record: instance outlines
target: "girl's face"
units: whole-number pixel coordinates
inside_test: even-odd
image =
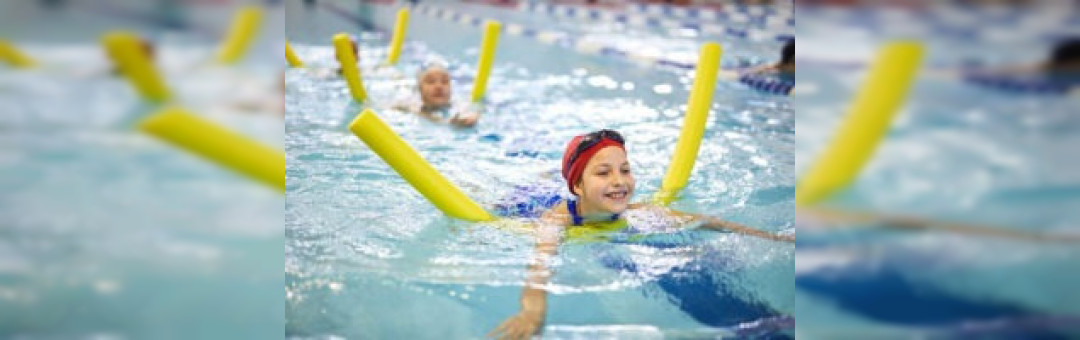
[[[419,79],[419,88],[422,102],[426,106],[444,106],[449,104],[451,95],[450,84],[450,77],[446,70],[438,67],[435,67],[424,72]]]
[[[624,150],[618,147],[608,146],[597,152],[587,163],[580,181],[574,186],[574,190],[579,196],[582,213],[621,213],[627,209],[629,200],[634,193],[635,181]]]

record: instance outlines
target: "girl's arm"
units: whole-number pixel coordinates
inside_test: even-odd
[[[700,218],[704,219],[703,227],[720,231],[729,231],[772,240],[777,241],[781,241],[790,243],[794,243],[794,237],[789,235],[779,235],[752,228],[736,223],[719,219],[714,217],[701,215]]]
[[[552,272],[548,262],[556,255],[561,229],[552,221],[547,220],[537,227],[537,240],[534,250],[534,257],[527,268],[527,279],[521,297],[521,310],[506,320],[496,328],[487,334],[490,337],[495,337],[499,339],[527,339],[540,331],[546,315],[546,292],[543,288],[548,282]]]
[[[477,123],[481,116],[481,108],[476,105],[478,104],[470,104],[458,112],[449,120],[453,124],[462,127],[472,127]]]
[[[399,99],[392,102],[391,109],[402,111],[406,113],[411,113],[419,111],[415,103],[409,101],[404,99]]]
[[[715,217],[699,214],[688,213],[664,207],[652,206],[661,209],[667,213],[676,217],[683,223],[702,222],[701,227],[721,231],[729,231],[776,241],[780,241],[794,243],[794,237],[789,235],[779,235],[760,230],[729,221],[725,221]]]
[[[808,216],[816,220],[836,224],[876,223],[891,228],[915,230],[927,230],[934,229],[963,234],[1016,239],[1030,241],[1059,242],[1080,242],[1080,235],[1070,234],[1057,235],[992,226],[976,225],[956,222],[938,221],[912,216],[890,215],[868,212],[841,211],[833,209],[817,208],[812,209],[802,208],[797,212],[803,216]]]

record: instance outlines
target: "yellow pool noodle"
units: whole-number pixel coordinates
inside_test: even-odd
[[[35,66],[36,62],[18,49],[8,41],[0,39],[0,60],[4,61],[13,67],[20,68],[29,68]]]
[[[350,37],[344,33],[338,33],[333,38],[333,44],[335,48],[336,57],[340,64],[343,76],[354,100],[359,103],[363,103],[367,98],[366,94],[357,64],[357,59],[352,50]]]
[[[811,205],[824,199],[836,191],[849,185],[872,155],[877,145],[887,131],[895,114],[904,102],[921,62],[924,48],[918,43],[911,41],[901,41],[888,44],[880,52],[847,115],[830,144],[797,186],[795,201],[798,206]]]
[[[387,61],[387,65],[395,65],[399,58],[403,43],[404,43],[409,16],[409,12],[407,8],[401,8],[398,12]]]
[[[216,124],[189,113],[178,107],[167,107],[141,120],[138,124],[139,129],[157,138],[264,183],[283,192],[285,188],[285,161],[284,154]]]
[[[285,50],[286,58],[291,67],[297,68],[305,66],[302,62],[291,48],[290,44],[286,40],[285,45]]]
[[[697,65],[692,89],[689,97],[687,110],[672,160],[664,177],[659,191],[654,197],[654,202],[664,205],[668,205],[672,202],[679,191],[687,185],[689,177],[697,156],[715,89],[722,52],[721,46],[716,43],[706,43],[701,48]]]
[[[478,102],[484,97],[486,90],[487,82],[494,59],[501,24],[497,21],[488,21],[485,26],[485,30],[481,46],[477,73],[472,94],[472,102]]]
[[[167,101],[171,98],[171,94],[153,63],[143,51],[138,39],[133,33],[120,31],[107,33],[102,39],[107,53],[123,74],[129,80],[144,99],[159,103]]]
[[[366,109],[350,123],[349,129],[364,142],[402,177],[433,204],[447,215],[457,218],[470,221],[489,221],[494,219],[491,215],[452,184],[427,162],[370,109]]]
[[[233,20],[228,34],[219,47],[217,59],[220,63],[227,64],[232,64],[238,61],[243,57],[257,33],[263,15],[262,9],[257,6],[250,5],[244,7],[238,11]]]

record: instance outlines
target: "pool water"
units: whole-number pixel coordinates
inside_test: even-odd
[[[1073,288],[1080,284],[1080,277],[1073,268],[1079,250],[1073,243],[1033,242],[932,232],[906,233],[859,226],[842,230],[801,229],[796,264],[796,313],[800,316],[798,335],[810,338],[867,337],[976,337],[981,336],[1065,338],[1077,335],[1078,297]],[[1075,224],[1080,198],[1076,189],[1080,165],[1072,156],[1069,145],[1076,145],[1080,122],[1076,116],[1076,97],[1013,93],[952,80],[925,76],[916,81],[909,98],[880,147],[852,187],[831,200],[829,204],[850,209],[888,212],[996,226],[1022,231],[1078,234]],[[806,171],[825,146],[866,74],[865,67],[799,68],[800,85],[817,89],[792,95],[800,104],[797,157],[798,174]],[[892,38],[913,36],[903,31],[858,33],[856,28],[840,31],[826,27],[837,25],[836,16],[870,16],[863,12],[800,10],[800,33],[809,59],[826,59],[846,55],[871,60],[874,49]],[[1038,30],[1031,30],[1029,39],[1010,43],[1007,49],[997,40],[956,38],[945,34],[914,35],[927,45],[926,66],[938,69],[987,54],[999,59],[987,63],[1037,62],[1051,45],[1037,38]],[[859,35],[858,39],[841,39],[828,33]],[[999,30],[1002,25],[971,26],[976,29]],[[1015,15],[1023,19],[1038,13],[1019,12]]]
[[[320,70],[304,69],[287,72],[286,162],[286,336],[295,338],[338,337],[375,338],[479,338],[517,311],[525,272],[533,250],[533,237],[490,223],[470,223],[449,218],[438,211],[344,127],[364,106],[352,102],[342,80],[320,76]],[[396,100],[415,100],[413,75],[421,62],[437,58],[450,64],[455,100],[469,99],[481,33],[472,26],[413,15],[398,71],[373,70],[384,58],[396,8],[380,5],[358,7],[351,3],[326,1],[314,8],[287,7],[289,22],[308,23],[286,33],[300,57],[312,65],[334,68],[329,39],[338,29],[359,37],[361,66],[372,109],[424,158],[473,199],[490,209],[521,185],[546,186],[554,181],[565,144],[573,135],[608,127],[623,132],[637,184],[635,200],[644,200],[657,189],[677,139],[692,75],[686,70],[640,67],[617,59],[588,55],[503,34],[488,87],[485,114],[475,129],[456,129],[387,108]],[[692,230],[675,230],[638,239],[614,235],[609,242],[572,242],[561,245],[550,284],[545,336],[554,338],[595,337],[636,338],[746,336],[787,337],[794,331],[793,246],[739,235]],[[791,233],[794,186],[794,114],[787,98],[753,92],[736,83],[720,82],[694,171],[675,209],[719,216],[771,232]]]
[[[131,29],[153,38],[159,43],[160,65],[181,104],[198,115],[281,150],[284,126],[278,115],[240,114],[217,101],[229,97],[212,91],[212,81],[246,87],[273,87],[257,75],[281,66],[281,61],[251,57],[235,68],[186,68],[212,53],[217,40],[186,31],[165,30],[160,26],[102,12],[89,12],[95,6],[75,1],[52,12],[34,8],[39,2],[5,2],[0,11],[19,18],[2,21],[8,38],[42,63],[42,68],[27,70],[0,69],[0,215],[4,221],[0,231],[0,335],[18,338],[268,338],[282,335],[280,326],[285,303],[264,297],[280,294],[283,235],[280,216],[284,201],[278,193],[134,130],[132,123],[150,113],[152,106],[141,101],[125,81],[107,75],[108,63],[98,45],[101,34],[110,29]],[[145,2],[107,1],[99,4],[140,12]],[[255,46],[272,45],[271,34]],[[267,8],[268,15],[281,14],[280,8]],[[232,13],[233,7],[215,7],[219,12]],[[50,19],[69,18],[63,26]]]

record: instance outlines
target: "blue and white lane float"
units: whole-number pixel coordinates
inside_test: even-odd
[[[583,54],[617,57],[628,60],[636,64],[648,67],[672,67],[685,70],[690,70],[694,68],[696,60],[696,53],[691,52],[665,55],[655,51],[623,49],[593,40],[581,39],[570,33],[558,31],[537,29],[517,24],[504,24],[502,30],[509,35],[529,38],[548,45],[556,45],[572,49]],[[448,10],[428,5],[422,4],[414,7],[414,12],[464,24],[479,27],[488,19],[463,13]]]
[[[713,19],[706,22],[690,20],[681,20],[653,17],[646,14],[627,14],[568,5],[558,5],[534,3],[520,6],[523,11],[545,14],[562,18],[595,21],[599,20],[604,21],[642,27],[665,28],[677,28],[695,30],[705,35],[720,36],[730,36],[758,41],[772,40],[781,41],[792,39],[794,35],[790,28],[776,29],[761,29],[715,24]],[[740,24],[747,22],[773,27],[787,19],[781,19],[764,17],[748,19],[744,16],[735,15],[730,19],[722,19]],[[793,26],[793,19],[791,21],[789,27]]]
[[[769,77],[757,74],[743,74],[738,77],[739,82],[761,92],[780,95],[789,95],[796,84],[794,81]]]
[[[1020,94],[1032,94],[1058,96],[1071,95],[1080,92],[1080,77],[1063,77],[1060,79],[1044,76],[1027,76],[1029,77],[982,74],[972,72],[962,75],[964,81],[968,83],[1001,91],[1010,92]]]
[[[861,29],[872,34],[893,36],[898,35],[913,37],[936,37],[989,43],[1048,42],[1058,41],[1067,36],[1075,36],[1080,29],[1080,20],[1074,20],[1066,15],[1048,15],[1043,11],[1014,11],[1008,15],[972,14],[965,10],[950,9],[946,8],[924,12],[855,10],[849,11],[827,11],[819,9],[809,8],[800,12],[803,17],[818,21],[828,21],[842,23],[852,29]]]
[[[628,9],[633,12],[682,18],[713,20],[723,20],[727,19],[744,20],[760,20],[766,18],[774,18],[783,20],[790,26],[794,26],[793,13],[793,9],[789,7],[773,7],[759,6],[729,5],[730,10],[717,10],[705,8],[673,6],[658,4],[639,4],[631,4]],[[740,19],[742,17],[747,19]]]

